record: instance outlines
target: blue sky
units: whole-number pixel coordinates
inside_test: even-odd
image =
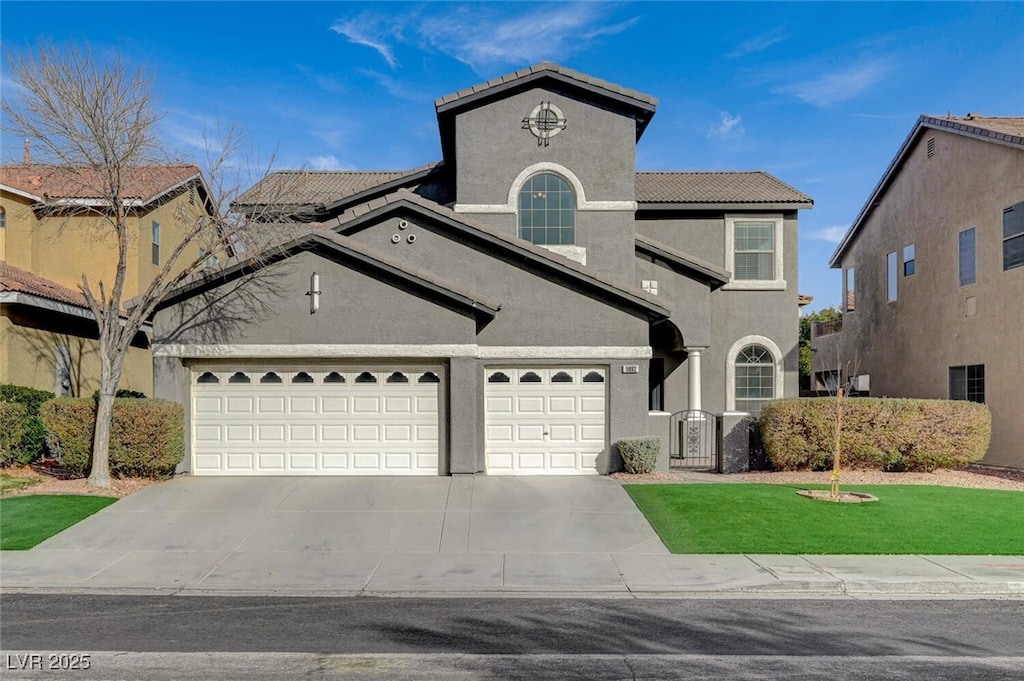
[[[205,131],[235,123],[250,136],[257,159],[275,154],[277,168],[407,169],[441,158],[433,99],[545,59],[659,97],[658,111],[638,147],[638,170],[764,169],[815,198],[816,206],[800,216],[800,291],[815,297],[811,310],[839,303],[839,276],[826,265],[830,254],[920,114],[1024,115],[1024,3],[430,3],[240,2],[26,3],[4,0],[0,9],[0,36],[4,50],[30,48],[42,40],[59,45],[86,41],[99,54],[117,54],[153,72],[161,106],[168,112],[161,126],[167,141],[182,157],[200,160]],[[4,139],[4,159],[19,159],[21,146]]]

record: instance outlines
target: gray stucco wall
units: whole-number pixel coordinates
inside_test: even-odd
[[[609,201],[632,202],[635,197],[635,145],[636,125],[633,119],[547,90],[533,89],[459,114],[456,119],[457,205],[505,205],[514,180],[527,168],[541,162],[557,163],[579,178],[586,201]],[[585,248],[587,266],[626,282],[632,281],[633,213],[631,209],[576,211],[576,245]],[[523,128],[522,120],[543,100],[558,105],[568,122],[566,129],[550,139],[548,145],[539,145],[529,130]],[[517,215],[510,213],[474,213],[473,217],[503,229],[514,236],[518,233]]]
[[[851,373],[870,374],[872,396],[949,398],[949,366],[985,365],[985,400],[993,415],[992,442],[984,463],[1000,466],[1024,467],[1024,321],[1024,267],[1003,271],[1002,210],[1024,200],[1024,151],[937,130],[927,130],[908,153],[904,165],[842,259],[841,268],[855,268],[856,309],[844,315],[842,332],[816,340],[815,371],[834,370],[837,356],[851,364]],[[976,284],[959,285],[958,240],[960,231],[973,227],[976,231]],[[886,255],[897,252],[897,301],[887,302]],[[903,276],[903,248],[914,243],[916,272],[910,277]],[[926,155],[926,139],[935,138],[935,153],[931,159]]]
[[[701,352],[702,408],[707,411],[720,412],[733,409],[735,405],[727,404],[728,365],[735,360],[728,352],[739,339],[749,336],[761,336],[771,340],[779,349],[783,369],[782,396],[797,396],[799,388],[798,383],[797,218],[795,213],[785,213],[783,217],[783,242],[782,273],[787,287],[782,291],[718,289],[708,296],[708,325],[704,336],[706,343],[698,342],[701,337],[695,330],[692,342],[687,335],[687,328],[698,329],[702,323],[699,307],[690,315],[687,300],[692,300],[685,286],[676,294],[675,284],[661,288],[667,269],[637,260],[636,285],[644,278],[659,279],[659,296],[671,300],[672,320],[682,331],[687,345],[707,347]],[[635,222],[637,232],[700,259],[724,268],[726,264],[725,215],[705,213],[687,217],[683,214],[650,219],[643,216]],[[665,410],[673,412],[687,408],[688,380],[685,354],[673,353],[666,357]],[[747,213],[753,218],[759,213]]]

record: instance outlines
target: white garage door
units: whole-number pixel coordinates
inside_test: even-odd
[[[519,475],[596,473],[597,458],[605,448],[606,394],[605,369],[592,367],[558,367],[532,368],[513,367],[509,368],[488,368],[485,372],[486,427],[486,465],[488,474],[510,474]]]
[[[197,475],[438,475],[439,391],[443,374],[439,367],[333,368],[234,367],[193,371],[193,473]]]

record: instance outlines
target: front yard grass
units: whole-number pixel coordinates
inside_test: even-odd
[[[1024,493],[1016,491],[972,489],[931,486],[893,485],[863,485],[844,487],[844,491],[863,491],[879,497],[878,503],[840,504],[810,500],[794,493],[799,489],[828,489],[822,485],[716,484],[625,485],[627,491],[672,553],[836,554],[1024,555]]]
[[[5,473],[0,473],[0,494],[2,494],[35,484],[39,482],[39,478],[27,478],[15,477]]]
[[[35,495],[0,499],[0,550],[27,550],[118,500],[113,497],[70,495]]]

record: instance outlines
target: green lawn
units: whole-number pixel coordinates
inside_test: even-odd
[[[5,473],[0,473],[0,494],[35,484],[39,482],[39,478],[20,478],[11,476]]]
[[[828,487],[755,484],[674,484],[666,485],[625,485],[626,489],[672,553],[850,554],[1017,555],[1024,555],[1024,493],[1015,491],[968,489],[932,486],[890,485],[844,487],[844,491],[863,491],[880,497],[878,503],[840,504],[811,500],[795,494],[798,489],[824,489]]]
[[[116,501],[113,497],[71,495],[36,495],[10,498],[0,500],[0,550],[23,550],[30,549],[44,540],[77,523]]]

